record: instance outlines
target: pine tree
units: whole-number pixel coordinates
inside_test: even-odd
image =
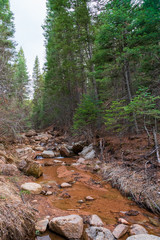
[[[15,97],[17,97],[20,103],[23,103],[25,99],[27,99],[29,96],[29,77],[27,69],[26,61],[22,47],[21,47],[17,55],[16,62],[15,60],[14,73],[14,89]]]
[[[12,85],[12,70],[11,63],[13,59],[14,56],[15,44],[13,40],[14,32],[13,15],[11,11],[10,10],[9,0],[0,0],[0,93],[3,94],[5,93],[5,97],[8,93],[10,96]]]
[[[40,69],[40,65],[39,61],[38,56],[36,56],[34,65],[33,69],[33,73],[32,77],[34,85],[34,96],[33,101],[32,116],[32,120],[34,124],[35,128],[40,128],[42,124],[43,112],[43,90],[44,92],[43,86],[44,78],[42,74],[41,73]]]

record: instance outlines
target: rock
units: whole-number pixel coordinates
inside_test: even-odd
[[[37,178],[39,178],[43,173],[42,168],[40,164],[34,161],[30,160],[26,161],[28,160],[23,160],[19,163],[18,168],[26,174],[29,175],[33,176]]]
[[[72,149],[72,151],[76,154],[80,153],[83,149],[86,144],[86,142],[80,141],[78,142],[73,144]]]
[[[15,165],[11,164],[1,164],[0,168],[0,172],[4,175],[9,176],[15,176],[19,173],[18,169]]]
[[[53,192],[52,191],[48,191],[44,194],[47,196],[49,196],[53,194]]]
[[[141,234],[139,235],[131,236],[126,239],[128,240],[160,240],[160,237],[152,235],[146,234]]]
[[[87,201],[91,201],[95,200],[93,197],[89,196],[88,196],[85,198]]]
[[[41,185],[33,182],[27,182],[29,183],[25,183],[21,185],[21,189],[24,190],[31,192],[33,194],[40,194],[42,190],[42,189]]]
[[[60,155],[63,157],[70,157],[71,155],[71,153],[69,149],[64,145],[62,145],[60,149]]]
[[[80,203],[84,203],[84,201],[83,200],[79,200],[76,202]]]
[[[77,162],[79,164],[84,164],[85,163],[85,159],[83,158],[79,158]]]
[[[0,145],[0,149],[1,151],[5,151],[5,148],[3,144],[1,142]]]
[[[54,160],[55,163],[62,163],[62,161],[58,160]]]
[[[94,165],[96,166],[92,169],[97,172],[98,171],[101,169],[99,165]]]
[[[130,235],[136,235],[143,234],[147,234],[148,233],[146,229],[142,226],[138,224],[133,224],[130,229]]]
[[[148,217],[150,223],[154,226],[159,227],[160,225],[160,221],[159,220],[152,217]]]
[[[71,195],[67,193],[63,193],[59,196],[62,198],[71,198]]]
[[[43,152],[44,151],[44,147],[38,146],[36,147],[34,147],[35,152],[36,151],[40,151]]]
[[[67,216],[54,218],[50,221],[49,226],[49,227],[52,231],[65,237],[69,239],[80,239],[82,235],[83,231],[83,219],[78,215],[71,215]]]
[[[30,137],[38,135],[37,134],[35,130],[29,130],[25,135],[26,137]]]
[[[49,223],[49,220],[47,219],[43,219],[45,220],[38,221],[35,225],[35,229],[41,233],[44,233],[46,231],[48,223]]]
[[[100,227],[104,226],[104,225],[101,219],[96,215],[91,215],[89,219],[89,223],[91,226],[95,226]]]
[[[118,221],[118,223],[128,225],[130,224],[124,219],[123,218],[119,218]]]
[[[55,153],[54,152],[49,150],[49,151],[46,150],[42,152],[42,157],[45,158],[54,158],[55,157]]]
[[[95,152],[93,148],[93,146],[91,143],[89,146],[85,147],[84,148],[82,152],[78,154],[81,156],[84,158],[85,158],[85,160],[91,159],[95,157]]]
[[[93,149],[91,152],[88,153],[83,157],[87,160],[95,158],[95,151]]]
[[[85,228],[84,239],[85,240],[114,240],[114,237],[110,231],[111,230],[106,229],[108,228],[98,227],[90,227],[86,229]]]
[[[61,186],[61,188],[67,188],[72,187],[72,185],[68,183],[62,183]]]
[[[118,224],[120,225],[117,225],[115,229],[114,229],[112,234],[116,237],[115,238],[119,239],[121,237],[124,235],[125,235],[125,234],[128,230],[128,226],[123,224]]]
[[[17,155],[18,153],[18,158],[20,158],[22,160],[30,160],[35,158],[36,156],[36,154],[34,150],[30,147],[23,147],[25,148],[20,148],[16,149]]]
[[[129,216],[136,216],[140,213],[138,211],[134,210],[130,210],[125,213],[125,214]]]

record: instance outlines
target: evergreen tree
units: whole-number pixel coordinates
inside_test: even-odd
[[[32,77],[34,85],[34,95],[33,102],[32,117],[35,128],[40,128],[42,124],[43,110],[43,75],[41,73],[40,69],[40,65],[39,61],[38,56],[36,56],[34,65],[33,69],[33,73]]]
[[[0,0],[0,91],[1,95],[2,93],[6,95],[11,93],[12,81],[12,70],[11,63],[13,59],[14,56],[15,44],[13,40],[14,32],[13,15],[11,11],[10,10],[9,0]]]
[[[29,77],[27,69],[26,61],[22,47],[21,47],[17,55],[16,62],[15,60],[14,73],[14,91],[15,95],[18,99],[20,103],[23,103],[25,99],[27,99],[29,96]]]

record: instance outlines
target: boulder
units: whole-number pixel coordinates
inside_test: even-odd
[[[64,145],[63,144],[60,148],[60,155],[63,157],[70,157],[71,155],[71,153],[69,149]]]
[[[120,224],[118,225],[117,225],[115,229],[114,229],[112,233],[115,237],[116,238],[118,239],[124,235],[125,235],[128,230],[128,226],[124,224]]]
[[[30,160],[35,158],[36,156],[36,154],[34,150],[30,147],[23,147],[25,148],[20,148],[16,149],[17,154],[19,159],[24,160]]]
[[[104,225],[101,219],[96,215],[91,215],[89,219],[89,223],[91,226],[95,226],[100,227],[104,226]]]
[[[88,197],[85,197],[86,201],[91,201],[96,200],[92,197],[90,196],[86,196]]]
[[[35,229],[41,233],[44,233],[46,231],[48,223],[49,223],[49,220],[47,219],[43,219],[45,220],[38,221],[35,225]]]
[[[91,143],[89,146],[85,147],[84,148],[82,152],[78,154],[81,156],[86,160],[91,159],[93,159],[95,156],[95,152],[93,148],[93,146]]]
[[[21,189],[24,190],[28,191],[33,194],[40,194],[42,190],[42,189],[41,185],[33,182],[27,182],[29,183],[25,183],[21,185]]]
[[[15,165],[11,164],[1,164],[0,168],[0,172],[4,175],[9,176],[15,176],[19,173],[18,169]]]
[[[160,240],[160,237],[152,235],[146,234],[138,234],[140,235],[131,236],[126,239],[128,240]]]
[[[98,227],[90,227],[86,229],[85,228],[84,239],[85,240],[103,240],[101,239],[106,240],[114,240],[114,237],[110,231],[111,230],[106,229],[108,228]]]
[[[146,229],[142,226],[138,224],[133,224],[130,229],[130,235],[136,235],[143,234],[147,234],[148,233]]]
[[[69,239],[80,239],[82,235],[83,231],[83,219],[78,215],[71,215],[67,216],[54,218],[50,221],[49,226],[50,230],[51,230],[56,233],[61,235]]]
[[[43,174],[42,168],[40,164],[34,161],[30,160],[26,161],[28,160],[22,160],[19,164],[18,166],[19,170],[23,171],[26,175],[30,175],[35,177],[38,178]]]
[[[26,134],[25,132],[25,136],[28,137],[36,136],[37,134],[35,130],[29,130]]]
[[[45,158],[54,158],[55,157],[55,153],[53,151],[49,150],[48,151],[46,150],[42,152],[42,157]]]
[[[85,163],[85,159],[83,158],[79,158],[77,162],[77,163],[82,164],[84,164]]]

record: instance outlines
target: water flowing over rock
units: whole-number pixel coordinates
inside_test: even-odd
[[[160,237],[152,235],[146,234],[141,234],[139,235],[131,236],[126,239],[128,240],[160,240]]]
[[[80,239],[82,235],[83,231],[83,219],[78,215],[71,215],[67,216],[54,218],[50,221],[49,226],[49,227],[52,231],[61,235],[69,239]]]
[[[90,227],[86,229],[84,235],[84,240],[103,240],[101,239],[106,240],[114,240],[114,237],[110,231],[111,230],[106,229],[108,228],[98,227]]]
[[[29,183],[25,183],[21,185],[21,189],[27,191],[28,191],[33,194],[40,194],[42,190],[42,189],[41,185],[33,182],[27,182]]]

